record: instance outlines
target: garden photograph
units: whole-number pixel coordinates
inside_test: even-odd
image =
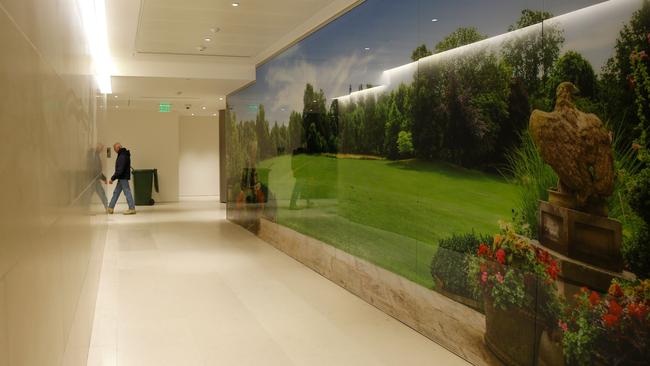
[[[454,304],[485,318],[484,333],[478,341],[490,356],[483,364],[526,365],[646,365],[650,355],[650,160],[648,135],[650,128],[650,0],[570,1],[501,0],[488,2],[469,0],[455,2],[367,0],[257,68],[257,82],[228,96],[226,129],[228,197],[228,218],[256,233],[263,221],[286,228],[351,255],[452,300]]]

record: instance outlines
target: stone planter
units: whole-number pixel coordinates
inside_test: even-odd
[[[435,284],[435,291],[455,301],[474,309],[478,311],[483,312],[483,303],[476,300],[477,299],[466,297],[466,296],[449,291],[445,286],[444,281],[438,276],[433,276]]]
[[[494,353],[494,355],[506,365],[511,366],[538,366],[539,343],[541,335],[544,329],[543,319],[540,319],[535,313],[523,308],[518,308],[512,307],[506,310],[495,307],[491,299],[485,298],[485,305],[486,329],[485,338],[486,346]]]

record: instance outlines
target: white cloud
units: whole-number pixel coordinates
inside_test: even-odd
[[[368,67],[373,59],[373,55],[365,55],[353,54],[318,66],[305,60],[298,60],[288,65],[271,66],[266,74],[266,81],[270,87],[271,95],[267,96],[268,109],[272,111],[278,111],[285,107],[289,110],[302,111],[305,83],[311,83],[316,90],[323,89],[327,97],[332,98],[340,95],[332,95],[347,89],[355,75],[365,75],[368,71]]]

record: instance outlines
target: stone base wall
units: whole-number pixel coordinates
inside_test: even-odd
[[[501,365],[484,345],[485,323],[484,315],[466,306],[452,300],[436,292],[421,286],[402,277],[315,239],[262,218],[261,223],[255,231],[260,238],[374,306],[475,365]]]

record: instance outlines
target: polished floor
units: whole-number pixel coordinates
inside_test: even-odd
[[[223,205],[207,202],[187,202],[140,209],[136,216],[111,215],[109,226],[88,366],[295,365],[467,365],[461,359],[265,243],[241,228],[226,221]]]

